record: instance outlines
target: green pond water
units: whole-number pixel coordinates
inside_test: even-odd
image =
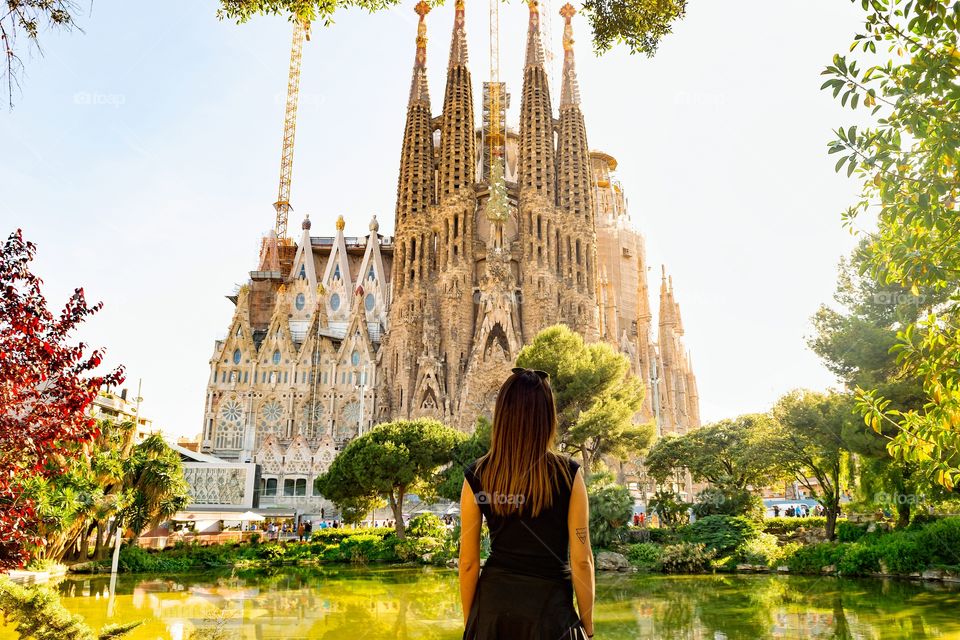
[[[220,631],[224,640],[292,640],[303,638],[364,640],[395,639],[459,639],[462,629],[456,572],[451,570],[391,567],[343,568],[281,568],[273,570],[239,571],[197,574],[121,576],[113,603],[109,597],[109,577],[67,578],[56,585],[65,606],[98,627],[112,621],[144,621],[129,637],[133,640],[186,640],[194,630]],[[769,638],[960,639],[960,588],[930,583],[766,575],[667,576],[644,574],[598,575],[596,639],[746,639]],[[17,637],[8,627],[0,627],[0,639]]]

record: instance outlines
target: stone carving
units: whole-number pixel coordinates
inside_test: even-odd
[[[184,471],[184,476],[189,485],[193,505],[243,505],[247,470],[243,468],[224,468],[193,466],[185,466]]]

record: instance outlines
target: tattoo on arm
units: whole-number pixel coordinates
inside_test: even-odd
[[[581,544],[585,544],[587,539],[588,529],[585,527],[580,527],[575,530],[577,537]]]

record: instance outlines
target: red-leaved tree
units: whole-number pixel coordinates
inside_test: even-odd
[[[87,305],[82,288],[75,290],[58,315],[51,312],[41,291],[42,280],[29,271],[37,246],[25,241],[19,229],[8,237],[0,253],[0,569],[21,566],[29,559],[29,547],[42,544],[36,533],[36,513],[34,501],[26,487],[60,471],[57,461],[81,449],[76,445],[90,442],[96,435],[96,421],[85,412],[102,386],[118,384],[124,380],[121,367],[105,375],[92,374],[102,361],[103,350],[88,351],[84,343],[71,344],[71,333],[87,318],[99,310],[103,304]]]

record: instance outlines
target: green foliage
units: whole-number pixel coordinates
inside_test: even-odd
[[[463,434],[434,420],[420,419],[416,420],[401,420],[380,424],[367,433],[352,440],[334,460],[327,472],[315,481],[321,493],[339,505],[354,504],[357,500],[369,503],[379,498],[386,498],[394,512],[397,535],[404,538],[405,530],[400,507],[407,492],[415,486],[421,489],[421,498],[431,485],[436,486],[434,475],[451,460],[451,451],[466,438]]]
[[[799,544],[795,543],[782,544],[774,534],[761,532],[747,540],[739,547],[737,557],[739,561],[750,564],[759,565],[764,565],[771,568],[775,568],[781,565],[786,558],[799,548]]]
[[[392,536],[386,538],[367,534],[362,534],[345,538],[339,545],[339,552],[345,560],[355,563],[380,562],[395,560],[397,556],[395,549],[398,542],[397,538]]]
[[[842,559],[848,545],[828,542],[798,547],[793,554],[787,558],[787,564],[791,572],[798,573],[817,574],[821,573],[823,568],[829,566],[837,566]]]
[[[777,426],[774,420],[767,414],[747,414],[731,420],[724,420],[699,428],[681,436],[669,436],[659,439],[647,456],[644,463],[650,475],[661,483],[681,475],[683,471],[688,471],[694,480],[709,482],[711,487],[702,493],[694,507],[694,512],[699,516],[716,514],[761,516],[762,508],[750,491],[750,487],[768,485],[783,475],[775,456]]]
[[[763,518],[764,508],[761,498],[749,490],[732,487],[721,488],[710,486],[698,493],[692,508],[695,516],[699,518],[714,515],[745,516],[758,521]]]
[[[452,457],[452,464],[441,472],[438,479],[437,494],[444,499],[459,502],[464,479],[464,467],[485,454],[489,451],[492,426],[491,422],[484,416],[479,416],[475,424],[474,432],[467,438],[455,446]]]
[[[590,519],[590,532],[591,542],[601,548],[606,548],[622,539],[633,512],[633,500],[627,488],[613,481],[612,477],[604,475],[591,477],[587,488],[588,492]]]
[[[686,0],[659,0],[655,2],[630,2],[622,0],[589,0],[583,4],[583,8],[592,27],[594,46],[599,53],[608,50],[615,44],[624,44],[631,53],[642,53],[653,57],[661,40],[672,31],[672,24],[684,16],[686,7]],[[399,4],[399,0],[338,0],[327,2],[319,0],[220,0],[220,7],[217,13],[218,17],[244,22],[259,14],[293,15],[303,20],[321,23],[328,26],[332,24],[336,13],[350,7],[358,7],[371,12],[382,10]],[[431,4],[443,4],[439,1]]]
[[[707,550],[714,551],[717,556],[723,556],[730,555],[738,551],[747,541],[756,537],[759,532],[757,524],[746,517],[737,516],[711,515],[697,520],[685,527],[681,533],[683,537],[687,542],[703,544]]]
[[[933,556],[931,550],[923,547],[916,536],[909,534],[898,534],[881,535],[874,544],[879,552],[879,558],[886,572],[896,574],[908,574],[922,571],[933,562]]]
[[[820,516],[800,517],[786,517],[768,518],[763,521],[762,528],[764,532],[778,535],[782,535],[792,533],[799,529],[823,528],[826,523],[825,517]]]
[[[687,522],[688,518],[689,503],[683,502],[680,498],[679,494],[660,488],[648,501],[648,506],[658,517],[662,525],[671,528],[675,528]]]
[[[960,566],[960,517],[950,517],[938,520],[921,527],[915,534],[918,543],[930,556],[933,564]]]
[[[715,551],[706,549],[705,544],[684,542],[678,544],[670,545],[663,547],[659,560],[659,569],[665,573],[702,573],[709,570],[716,555]]]
[[[59,598],[53,590],[45,586],[24,587],[16,584],[4,577],[0,577],[0,610],[4,615],[6,623],[13,625],[19,637],[26,639],[41,640],[106,640],[124,636],[141,622],[105,626],[99,633],[90,628],[81,617],[70,613],[60,602]]]
[[[795,476],[796,480],[815,496],[825,509],[826,519],[825,532],[829,541],[835,537],[835,524],[839,511],[840,498],[847,485],[849,475],[844,473],[849,459],[849,451],[842,437],[854,422],[852,398],[848,395],[834,392],[825,394],[806,390],[795,390],[780,398],[772,411],[779,425],[772,458]]]
[[[867,532],[868,525],[853,523],[844,520],[838,522],[836,529],[838,542],[855,542],[862,538]]]
[[[837,569],[841,575],[854,576],[862,576],[877,572],[881,569],[880,565],[881,553],[879,549],[873,546],[858,544],[851,544],[845,548],[845,551],[838,564]]]
[[[392,534],[392,530],[384,527],[336,528],[329,527],[325,528],[314,528],[311,535],[311,540],[328,544],[339,544],[342,540],[355,535],[372,535],[382,537]]]
[[[566,453],[581,455],[585,474],[590,475],[592,462],[608,454],[622,460],[631,459],[648,448],[654,437],[655,429],[651,423],[639,424],[635,423],[643,401],[644,388],[642,382],[630,373],[630,364],[628,358],[606,342],[586,344],[581,336],[564,325],[556,325],[542,330],[531,343],[521,350],[516,361],[517,366],[542,370],[549,373],[558,413],[558,438]]]
[[[839,127],[828,151],[839,156],[834,168],[861,182],[860,199],[844,213],[844,224],[856,231],[856,220],[866,214],[870,220],[866,268],[874,279],[906,290],[919,299],[931,289],[951,301],[898,328],[895,354],[904,376],[921,380],[925,401],[921,406],[901,410],[881,388],[869,383],[857,388],[858,407],[866,425],[879,433],[891,426],[897,430],[888,450],[898,459],[916,464],[921,473],[952,490],[960,479],[960,422],[956,419],[960,396],[960,333],[957,328],[960,260],[960,218],[956,214],[960,177],[960,102],[958,92],[960,15],[955,4],[933,0],[873,0],[861,3],[865,19],[847,55],[836,54],[822,74],[828,77],[821,87],[855,110],[859,105],[872,109],[866,125]]]
[[[644,568],[653,568],[659,565],[662,553],[662,546],[648,542],[646,543],[639,543],[630,545],[627,549],[626,556],[631,564]]]
[[[426,512],[417,515],[411,518],[407,527],[407,533],[412,537],[430,537],[440,539],[446,535],[446,527],[440,518],[436,515],[432,513]]]

